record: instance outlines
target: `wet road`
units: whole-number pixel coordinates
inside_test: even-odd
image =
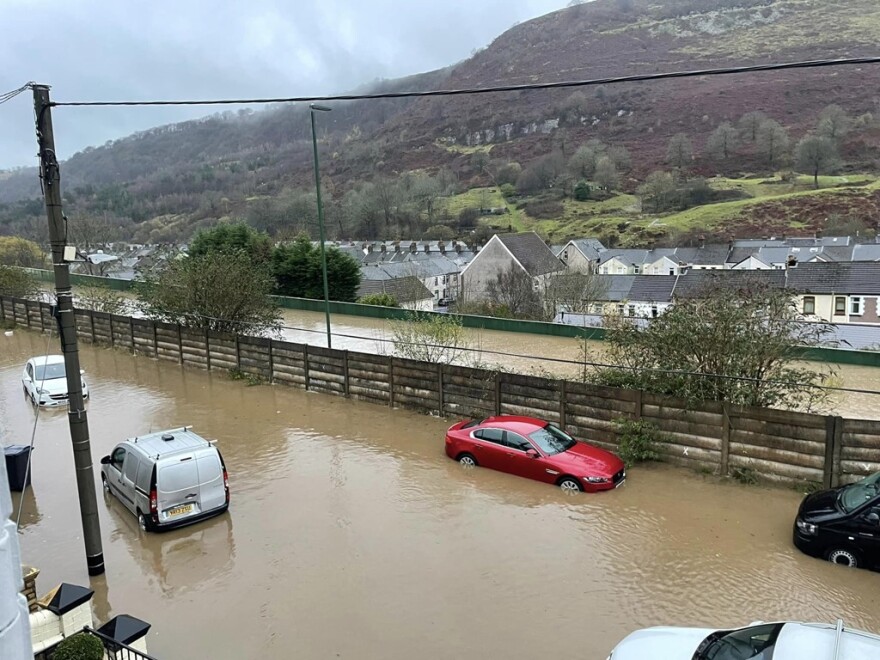
[[[127,612],[153,623],[148,646],[158,658],[469,658],[604,657],[616,641],[636,627],[659,624],[723,626],[784,617],[831,621],[840,615],[853,625],[880,632],[880,573],[850,571],[800,555],[790,544],[791,524],[800,496],[793,491],[740,487],[664,466],[632,469],[627,486],[612,493],[566,497],[556,488],[485,470],[465,471],[443,455],[442,438],[447,421],[333,397],[270,386],[247,387],[223,377],[105,349],[82,348],[82,360],[93,397],[89,410],[95,462],[122,437],[187,423],[207,437],[217,438],[230,472],[232,504],[229,514],[195,526],[159,535],[141,534],[134,519],[116,500],[99,498],[107,575],[91,581],[97,618]],[[44,593],[60,581],[87,584],[65,413],[45,410],[39,417],[32,490],[26,496],[21,540],[24,560],[41,568],[37,591]],[[45,352],[46,338],[17,330],[12,338],[0,336],[0,440],[27,443],[35,415],[23,398],[18,376],[26,358]]]

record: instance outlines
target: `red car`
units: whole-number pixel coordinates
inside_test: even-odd
[[[569,492],[583,491],[592,492],[614,489],[625,481],[625,466],[620,458],[609,452],[575,440],[556,426],[535,418],[514,416],[496,416],[479,421],[463,421],[452,426],[447,432],[445,446],[447,456],[466,466],[481,466],[557,485]]]

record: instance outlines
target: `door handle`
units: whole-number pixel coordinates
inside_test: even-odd
[[[188,494],[184,497],[187,499],[193,498],[197,496],[197,493],[190,493],[192,494]]]

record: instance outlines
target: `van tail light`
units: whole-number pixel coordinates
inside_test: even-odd
[[[157,516],[158,508],[157,493],[156,489],[152,489],[150,493],[150,511],[153,517]]]
[[[223,475],[224,485],[226,496],[226,503],[228,504],[230,500],[230,492],[229,487],[228,474],[225,468],[223,470]]]

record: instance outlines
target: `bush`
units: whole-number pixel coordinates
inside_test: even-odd
[[[460,228],[471,228],[476,227],[481,212],[477,209],[472,207],[468,207],[461,210],[458,217],[458,224]]]
[[[104,657],[104,648],[102,642],[96,637],[86,634],[80,633],[71,636],[65,639],[56,646],[52,655],[52,660],[102,660]]]
[[[388,307],[399,307],[399,303],[392,295],[385,293],[380,293],[376,294],[370,294],[360,297],[357,302],[361,304]]]
[[[529,201],[524,207],[525,212],[531,217],[541,219],[554,219],[562,217],[564,213],[564,207],[561,202],[553,200],[538,199],[538,200]]]
[[[505,199],[510,199],[516,196],[517,193],[515,185],[509,183],[505,183],[500,186],[500,191],[502,195]]]
[[[26,272],[10,266],[0,266],[0,295],[19,298],[38,299],[40,290],[38,285],[34,279]]]
[[[758,482],[758,474],[754,469],[747,467],[736,467],[730,470],[731,477],[737,481],[745,485],[756,485]]]
[[[574,199],[578,201],[589,201],[591,193],[591,189],[589,185],[586,181],[580,180],[576,185],[573,192]]]
[[[619,448],[618,453],[627,466],[642,462],[659,460],[660,455],[656,450],[656,444],[662,440],[659,429],[652,423],[621,418],[614,421],[619,439]]]

